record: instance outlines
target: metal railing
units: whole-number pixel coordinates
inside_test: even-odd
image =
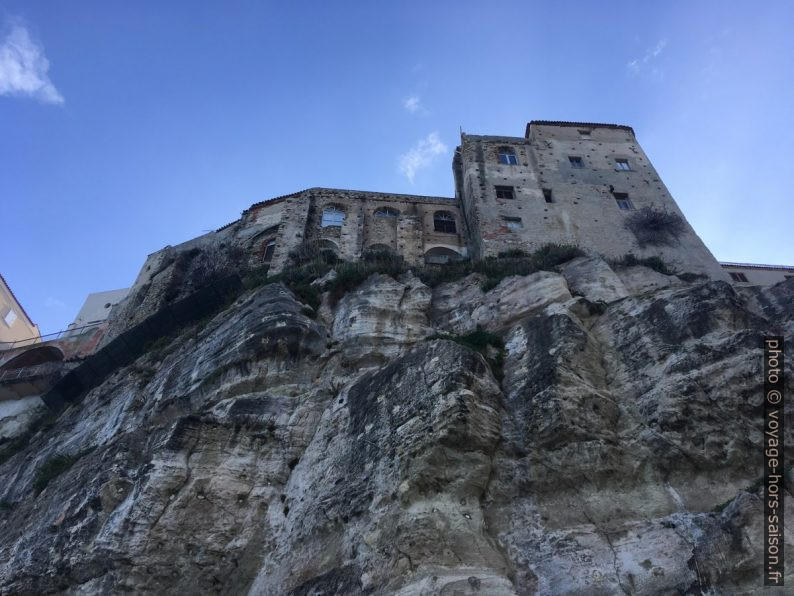
[[[95,322],[79,327],[70,328],[50,334],[17,340],[10,342],[6,342],[0,341],[0,351],[4,351],[25,346],[38,344],[74,336],[78,336],[103,324],[105,320]]]

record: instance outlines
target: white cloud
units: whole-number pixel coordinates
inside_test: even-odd
[[[67,305],[61,300],[51,296],[48,296],[45,300],[45,307],[52,309],[61,309],[66,308]]]
[[[637,73],[647,64],[652,60],[658,57],[663,51],[668,43],[666,39],[662,39],[653,47],[648,49],[642,57],[633,60],[628,63],[627,66],[632,73]]]
[[[437,132],[432,132],[423,139],[421,139],[408,151],[399,157],[399,167],[401,172],[413,183],[417,171],[427,167],[431,164],[436,156],[446,153],[448,149],[446,145],[441,142]]]
[[[65,100],[52,83],[47,74],[49,67],[49,62],[43,52],[43,48],[32,40],[26,28],[16,24],[0,45],[0,95],[16,95],[33,97],[44,103],[53,104],[62,104]]]
[[[403,105],[406,110],[411,114],[424,113],[426,112],[425,108],[422,106],[420,98],[416,95],[413,95],[404,100]]]

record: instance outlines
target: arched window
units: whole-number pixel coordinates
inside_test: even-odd
[[[425,263],[429,265],[436,264],[445,264],[451,261],[459,260],[462,256],[452,249],[443,247],[435,247],[428,250],[424,255]]]
[[[340,227],[343,225],[345,217],[345,212],[339,207],[335,205],[329,205],[324,208],[322,214],[321,227]]]
[[[400,212],[396,209],[389,207],[382,207],[375,210],[374,215],[377,217],[398,217]]]
[[[434,213],[434,229],[436,232],[453,234],[456,233],[456,227],[455,218],[452,213],[444,211],[438,211]]]
[[[334,242],[330,240],[326,239],[318,240],[317,246],[318,250],[323,251],[331,251],[337,253],[339,249],[338,245]]]
[[[517,165],[518,161],[515,152],[512,148],[508,147],[499,147],[499,163],[509,165]]]
[[[369,245],[365,250],[371,252],[384,253],[394,253],[393,249],[389,246],[385,244],[379,243]]]

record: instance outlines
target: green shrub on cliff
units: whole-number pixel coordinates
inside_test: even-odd
[[[36,495],[40,494],[52,480],[68,470],[81,458],[90,451],[88,450],[71,455],[67,455],[57,454],[48,458],[36,471],[33,483],[33,488]]]

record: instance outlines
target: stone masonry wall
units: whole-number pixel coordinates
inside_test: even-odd
[[[319,188],[313,188],[291,196],[287,199],[277,241],[276,252],[271,263],[271,271],[278,272],[287,265],[289,253],[303,242],[315,242],[321,247],[333,250],[343,259],[356,261],[367,248],[388,248],[412,264],[421,264],[425,253],[432,248],[447,248],[461,255],[466,255],[466,246],[462,217],[455,201],[445,198]],[[456,234],[441,233],[434,231],[434,214],[438,211],[448,211],[456,220]],[[339,209],[346,215],[341,226],[322,226],[323,211],[331,207]],[[375,214],[384,208],[398,212],[396,216],[383,217]]]
[[[728,279],[716,260],[688,223],[628,127],[608,127],[532,125],[529,138],[462,135],[457,188],[471,231],[475,256],[489,256],[514,248],[531,250],[550,242],[575,244],[586,250],[612,258],[619,258],[630,252],[638,256],[658,256],[678,270],[706,274],[715,279]],[[685,223],[685,231],[668,245],[640,246],[634,234],[623,225],[632,212],[645,206],[678,214]],[[518,164],[508,165],[499,163],[498,154],[501,147],[508,147],[515,152]],[[635,210],[620,210],[613,193],[627,193]],[[496,198],[496,185],[514,187],[514,199]],[[505,217],[521,218],[520,227],[507,227]],[[617,169],[616,159],[626,159],[631,171]],[[571,164],[569,157],[580,157],[583,167],[578,168]],[[544,198],[544,188],[551,192],[551,203]]]

